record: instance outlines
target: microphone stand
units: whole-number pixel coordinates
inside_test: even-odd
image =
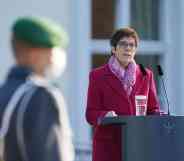
[[[164,92],[166,99],[168,108],[166,109],[168,110],[167,113],[169,116],[170,114],[170,103],[169,102],[167,93],[165,83],[163,77],[164,73],[163,75],[163,71],[160,65],[157,65],[158,73],[160,77],[164,91]]]

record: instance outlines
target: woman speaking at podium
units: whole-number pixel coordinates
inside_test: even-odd
[[[145,115],[154,114],[159,112],[159,105],[152,71],[146,68],[141,65],[137,65],[134,59],[135,54],[138,46],[139,40],[138,36],[135,30],[131,28],[121,28],[115,32],[112,36],[110,41],[111,47],[111,56],[106,64],[102,66],[91,71],[89,77],[88,97],[87,101],[86,118],[88,122],[92,125],[94,129],[93,144],[92,161],[122,161],[121,148],[121,134],[120,127],[116,125],[106,126],[102,126],[98,124],[98,120],[104,117],[121,115],[135,115],[141,112]],[[142,107],[146,107],[138,111],[136,109],[136,102],[140,103]],[[137,98],[143,99],[138,101]]]

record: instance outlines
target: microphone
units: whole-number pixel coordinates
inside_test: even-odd
[[[161,76],[165,75],[163,73],[163,71],[160,65],[157,65],[158,72],[160,76]]]
[[[147,73],[143,65],[144,64],[139,64],[140,68],[141,71],[144,76],[147,74]]]
[[[168,98],[167,92],[165,84],[163,77],[164,74],[161,66],[159,65],[157,65],[158,74],[160,77],[164,91],[164,93],[166,98],[168,109],[167,107],[168,112],[167,112],[169,116],[170,114],[170,104]]]

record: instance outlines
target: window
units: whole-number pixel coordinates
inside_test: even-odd
[[[158,0],[142,0],[134,1],[136,0],[131,0],[131,26],[136,29],[140,37],[140,39],[145,40],[159,40],[159,13],[160,1]]]
[[[110,56],[110,54],[97,53],[93,53],[92,56],[92,68],[95,68],[100,66],[108,62],[108,60]]]
[[[92,38],[97,39],[109,39],[114,29],[115,19],[115,0],[94,0],[90,1],[92,2]]]

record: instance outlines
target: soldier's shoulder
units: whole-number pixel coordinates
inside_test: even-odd
[[[37,98],[39,99],[39,97],[43,97],[44,98],[45,96],[45,99],[56,102],[57,104],[59,99],[59,102],[62,102],[62,104],[65,104],[64,97],[61,92],[59,88],[52,86],[47,86],[45,87],[38,87],[37,92],[37,96],[38,94]]]

